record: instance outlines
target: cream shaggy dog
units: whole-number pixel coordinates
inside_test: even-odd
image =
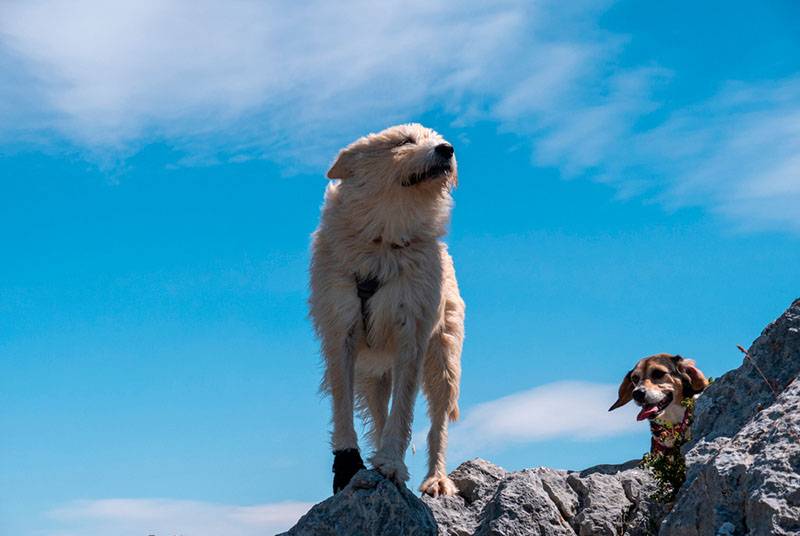
[[[362,137],[341,151],[326,176],[335,180],[326,189],[320,224],[312,239],[310,312],[321,342],[326,368],[322,388],[331,395],[333,408],[334,493],[342,489],[363,465],[358,449],[353,412],[357,408],[370,425],[369,436],[374,452],[369,461],[382,474],[400,483],[409,479],[404,456],[410,443],[414,403],[420,382],[427,398],[431,427],[428,436],[428,473],[419,490],[434,496],[455,494],[456,489],[446,472],[447,421],[457,419],[465,305],[459,293],[452,260],[441,238],[445,233],[452,205],[450,191],[458,181],[453,147],[437,133],[418,124],[406,124]]]

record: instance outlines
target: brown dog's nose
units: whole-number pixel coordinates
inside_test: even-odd
[[[449,158],[453,156],[454,152],[453,146],[448,143],[443,143],[436,146],[435,149],[436,154],[440,156],[445,158]]]
[[[644,401],[645,397],[645,391],[642,389],[635,389],[632,394],[633,398],[636,402],[642,403]]]

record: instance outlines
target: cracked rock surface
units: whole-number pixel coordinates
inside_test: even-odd
[[[467,536],[588,535],[736,536],[800,535],[800,332],[800,300],[796,300],[787,311],[767,327],[751,347],[741,366],[716,380],[697,401],[691,442],[684,447],[688,477],[673,506],[650,501],[656,485],[649,473],[638,467],[638,460],[619,465],[601,465],[578,472],[539,468],[509,472],[487,461],[476,459],[463,463],[450,475],[460,493],[455,497],[418,499],[410,490],[388,481],[375,471],[361,470],[343,491],[312,508],[286,536],[415,535]]]
[[[508,472],[486,460],[477,459],[463,463],[453,472],[452,477],[460,492],[460,496],[441,499],[424,498],[439,523],[439,534],[443,536],[536,535],[588,535],[631,536],[653,534],[663,513],[647,499],[656,487],[647,473],[637,467],[637,461],[619,465],[598,466],[579,472],[562,471],[545,468],[530,469],[517,472]]]
[[[376,471],[363,469],[354,475],[347,487],[332,497],[316,505],[282,536],[404,536],[408,535],[433,536],[437,534],[437,526],[429,508],[409,490],[386,479]]]
[[[686,446],[687,480],[672,511],[663,523],[660,534],[667,536],[732,535],[800,535],[800,379],[800,300],[796,300],[785,313],[767,327],[753,344],[740,367],[729,372],[713,383],[698,400],[692,433],[695,440]]]

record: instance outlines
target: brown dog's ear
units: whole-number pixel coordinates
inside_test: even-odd
[[[341,150],[333,164],[326,174],[329,179],[346,179],[351,177],[354,172],[354,151],[348,147]]]
[[[709,384],[708,380],[702,372],[697,368],[694,360],[682,358],[681,356],[675,356],[675,360],[676,366],[682,376],[684,384],[684,396],[690,396],[702,392]],[[687,384],[691,392],[686,392]]]
[[[631,380],[631,376],[633,369],[627,373],[619,387],[617,401],[610,407],[608,411],[611,411],[624,405],[631,401],[634,388],[633,382]]]

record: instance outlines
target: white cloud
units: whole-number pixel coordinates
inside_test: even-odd
[[[54,536],[145,536],[149,535],[160,536],[262,536],[288,530],[313,504],[298,502],[286,502],[249,506],[236,506],[194,501],[186,501],[166,499],[105,499],[78,501],[69,503],[50,512],[49,516],[58,526],[45,533]]]
[[[784,227],[800,231],[800,101],[800,77],[792,80],[759,84],[731,84],[710,100],[690,109],[678,111],[663,124],[642,138],[640,145],[652,149],[642,160],[652,159],[658,163],[653,166],[664,178],[663,201],[669,205],[711,206],[712,210],[731,218],[743,227]]]
[[[557,439],[586,440],[616,436],[641,430],[641,423],[637,423],[635,408],[627,406],[609,413],[608,408],[616,399],[618,386],[576,381],[564,381],[544,385],[470,407],[461,421],[452,426],[449,443],[453,446],[452,458],[461,459],[513,444],[527,443]]]
[[[54,131],[100,159],[124,157],[148,143],[162,140],[187,156],[179,163],[188,165],[265,158],[295,167],[321,169],[341,145],[363,133],[399,121],[415,119],[428,110],[443,110],[459,124],[486,120],[530,143],[534,165],[558,168],[565,178],[588,176],[614,186],[622,196],[642,195],[671,208],[700,205],[742,226],[800,229],[798,150],[800,146],[800,78],[735,85],[721,79],[717,96],[677,109],[653,97],[680,74],[655,65],[622,67],[621,53],[636,37],[611,34],[596,27],[598,16],[610,2],[588,0],[567,6],[562,2],[509,0],[489,4],[475,0],[455,3],[408,0],[401,2],[228,2],[164,0],[93,1],[38,0],[0,5],[0,137],[44,139]]]
[[[423,0],[381,3],[356,0],[343,4],[318,1],[309,3],[195,2],[152,0],[121,2],[43,0],[0,5],[0,38],[7,55],[25,65],[18,75],[37,80],[41,106],[55,114],[51,127],[91,149],[121,151],[160,138],[177,145],[190,145],[193,151],[244,153],[257,157],[327,160],[334,148],[367,129],[380,128],[393,121],[411,119],[424,111],[443,106],[458,115],[486,115],[486,101],[501,101],[497,111],[512,109],[518,99],[528,108],[546,106],[600,55],[606,43],[571,39],[566,35],[544,38],[564,10],[546,10],[547,4],[508,0],[489,6],[475,0],[456,4]]]

